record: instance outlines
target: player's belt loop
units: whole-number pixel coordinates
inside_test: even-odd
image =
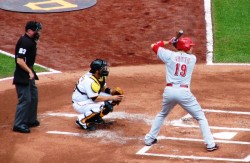
[[[181,85],[183,84],[179,85],[179,86],[184,88],[188,88],[188,85]],[[172,87],[174,85],[171,83],[167,83],[166,86],[168,86]]]

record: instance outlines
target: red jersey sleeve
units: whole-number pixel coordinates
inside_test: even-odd
[[[159,48],[160,47],[164,47],[164,42],[163,41],[159,41],[155,44],[154,44],[153,48],[152,48],[155,53],[157,54],[157,52]]]

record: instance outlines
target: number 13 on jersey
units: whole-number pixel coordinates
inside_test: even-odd
[[[187,65],[185,64],[176,63],[175,74],[175,76],[179,76],[179,75],[183,77],[187,76],[186,75],[187,69]]]

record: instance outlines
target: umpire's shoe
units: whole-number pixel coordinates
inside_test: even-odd
[[[96,130],[96,127],[92,124],[89,123],[89,124],[84,123],[86,124],[79,123],[81,122],[77,119],[75,123],[80,127],[85,130],[92,131]]]
[[[40,122],[37,120],[36,119],[33,123],[29,123],[26,125],[30,128],[32,127],[36,127],[40,126]]]
[[[15,132],[26,133],[30,133],[30,130],[26,124],[21,124],[23,125],[15,126],[13,128],[14,133]]]

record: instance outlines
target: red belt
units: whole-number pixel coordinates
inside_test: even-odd
[[[189,88],[188,87],[188,85],[179,85],[179,87]],[[174,85],[171,83],[167,83],[166,86],[168,86],[172,87]]]

